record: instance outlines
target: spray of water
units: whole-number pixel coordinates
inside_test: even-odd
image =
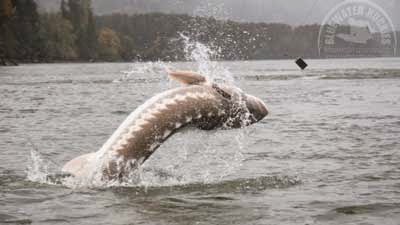
[[[195,130],[184,131],[177,134],[164,144],[150,160],[144,166],[145,170],[162,171],[163,176],[158,176],[152,172],[150,173],[144,171],[141,182],[142,185],[169,185],[184,184],[201,181],[204,183],[218,182],[233,174],[241,167],[244,157],[242,153],[245,145],[245,138],[248,131],[245,127],[244,129],[225,131],[206,132]],[[220,63],[212,60],[214,58],[218,58],[218,51],[214,51],[209,47],[202,43],[192,40],[184,34],[179,34],[184,44],[185,57],[189,61],[193,61],[197,67],[195,71],[207,77],[208,80],[215,83],[222,83],[230,85],[234,85],[234,79],[229,70]],[[243,124],[249,124],[249,115],[245,102],[238,99],[237,110],[245,113],[239,113],[240,118],[232,118],[232,120],[238,120]],[[232,140],[232,135],[235,142],[223,140]],[[217,144],[223,142],[223,145]]]
[[[206,45],[200,42],[189,39],[191,38],[181,33],[179,35],[184,45],[184,51],[186,60],[195,62],[197,65],[197,72],[207,77],[208,81],[219,83],[226,83],[234,86],[234,79],[232,73],[225,67],[216,61],[211,60],[219,57],[219,50],[213,50]]]
[[[142,166],[137,170],[133,171],[127,178],[122,181],[116,181],[105,183],[101,179],[101,169],[99,165],[92,165],[90,174],[84,179],[78,180],[72,177],[67,177],[62,179],[61,183],[72,188],[81,187],[132,186],[164,186],[185,184],[195,182],[202,182],[207,183],[218,182],[235,173],[242,165],[243,157],[242,153],[245,143],[246,129],[238,129],[238,130],[207,132],[196,130],[186,131],[175,135],[166,143]],[[211,60],[217,58],[218,52],[199,42],[193,41],[187,36],[179,34],[184,44],[184,48],[186,59],[194,62],[198,67],[193,69],[206,77],[211,82],[234,85],[234,79],[231,73],[222,64]],[[150,63],[133,64],[131,71],[125,71],[124,75],[119,79],[114,80],[117,83],[129,83],[132,79],[134,83],[142,75],[145,79],[150,74],[161,74],[164,78],[166,69],[172,66],[166,63],[156,62]],[[48,175],[55,171],[50,171],[45,160],[40,155],[38,151],[33,151],[31,155],[32,163],[28,171],[28,179],[37,182],[49,182]],[[158,76],[158,82],[163,90],[167,89],[165,79]],[[246,110],[244,102],[238,104],[238,110]],[[244,124],[248,118],[239,118]],[[224,142],[223,145],[218,143]]]
[[[31,181],[43,183],[44,183],[48,182],[46,180],[49,173],[49,168],[48,163],[44,160],[40,154],[40,153],[35,150],[31,150],[30,155],[31,156],[30,163],[27,169],[27,178]]]

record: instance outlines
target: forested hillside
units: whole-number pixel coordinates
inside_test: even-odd
[[[312,25],[293,27],[285,24],[249,23],[242,23],[230,21],[217,20],[213,18],[195,17],[187,15],[154,13],[129,15],[123,14],[116,14],[97,16],[93,15],[91,0],[61,0],[58,12],[45,13],[39,14],[34,0],[3,0],[0,21],[0,58],[2,64],[13,62],[42,62],[65,61],[119,61],[148,60],[185,60],[180,34],[184,34],[194,39],[207,44],[218,53],[214,59],[221,60],[266,59],[291,58],[301,56],[314,58],[318,57],[317,41],[320,25]]]

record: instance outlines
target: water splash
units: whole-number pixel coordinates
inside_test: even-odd
[[[241,136],[237,134],[238,130],[221,131],[219,130],[206,132],[194,129],[187,129],[187,130],[176,134],[165,142],[149,160],[144,165],[144,176],[142,176],[141,184],[152,186],[163,186],[184,185],[192,183],[216,183],[227,178],[236,172],[241,167],[243,159],[242,150],[242,145],[237,143],[242,141]],[[149,170],[154,171],[149,174]],[[234,141],[231,141],[233,136]]]
[[[49,179],[49,175],[54,171],[49,170],[48,164],[37,151],[32,151],[32,164],[29,169],[28,180],[44,183],[53,183],[61,182],[61,184],[72,188],[87,187],[137,186],[151,187],[156,186],[172,186],[198,182],[207,183],[219,182],[234,174],[240,168],[242,164],[245,145],[246,129],[238,129],[238,130],[206,132],[197,130],[185,131],[177,134],[162,145],[160,149],[142,166],[138,170],[134,170],[122,181],[116,181],[104,182],[101,178],[102,174],[101,159],[96,160],[97,163],[90,166],[88,175],[81,179],[70,177],[62,177],[55,182]],[[204,75],[212,82],[234,85],[234,80],[230,71],[221,64],[211,59],[218,58],[218,52],[199,42],[193,41],[188,37],[181,34],[184,45],[184,49],[187,60],[193,61],[198,66],[194,70]],[[133,64],[129,71],[124,71],[124,75],[113,81],[122,85],[126,83],[135,82],[139,79],[151,80],[156,78],[161,90],[170,89],[170,84],[166,75],[167,68],[171,68],[171,64],[159,62]],[[238,108],[245,108],[244,102],[238,104]],[[245,124],[246,118],[240,118]]]
[[[211,131],[207,132],[196,130],[187,130],[174,135],[165,143],[158,150],[144,165],[145,170],[141,177],[140,185],[157,186],[184,184],[199,182],[206,183],[218,182],[234,174],[242,165],[244,158],[242,153],[246,145],[245,138],[248,132],[246,128],[243,129],[224,131]],[[212,60],[218,57],[219,52],[202,43],[194,40],[183,34],[179,34],[183,42],[186,60],[194,62],[196,67],[193,70],[207,77],[208,80],[214,83],[224,84],[232,86],[236,86],[232,73],[219,62]],[[249,120],[249,113],[243,113],[239,119],[241,124],[247,124]],[[248,112],[245,102],[239,99],[237,107],[240,110]],[[149,169],[155,171],[163,171],[163,173],[148,173]],[[223,142],[222,146],[214,144]],[[170,176],[162,176],[162,174],[169,174]]]
[[[35,150],[31,150],[30,154],[31,158],[30,160],[30,164],[27,169],[27,177],[30,181],[43,183],[47,182],[46,179],[49,173],[49,168],[48,163],[44,161],[40,154],[40,153]]]
[[[200,181],[206,183],[217,182],[233,174],[241,167],[243,159],[244,141],[246,135],[247,129],[228,131],[227,133],[219,131],[211,132],[207,132],[195,130],[188,130],[176,134],[160,147],[145,164],[134,170],[122,181],[112,182],[107,184],[99,182],[99,179],[91,179],[90,185],[94,184],[104,186],[143,186],[147,187],[158,186],[168,186],[181,185]],[[209,81],[217,83],[222,83],[230,85],[234,85],[234,80],[232,75],[228,69],[222,66],[222,64],[212,60],[218,57],[218,51],[214,51],[209,47],[202,43],[192,40],[187,36],[180,34],[182,40],[184,45],[184,50],[186,59],[195,63],[193,70],[207,77]],[[124,77],[120,80],[128,81],[144,75],[165,76],[166,68],[170,69],[171,64],[157,62],[153,63],[136,64],[132,66],[132,70],[126,72]],[[225,142],[224,145],[214,146],[222,140],[235,140],[233,141]],[[246,109],[244,102],[239,101],[238,108]],[[242,123],[246,123],[249,118],[240,118]],[[161,84],[165,86],[165,82],[161,79]],[[227,153],[226,149],[231,149]]]
[[[169,63],[158,61],[157,62],[135,63],[131,65],[129,69],[125,71],[121,71],[122,75],[118,78],[113,80],[113,83],[118,83],[122,84],[129,83],[155,83],[165,85],[168,81],[168,77],[166,76],[166,72],[170,67]],[[165,86],[161,86],[162,90],[166,88]]]
[[[233,85],[235,84],[233,75],[229,70],[216,61],[212,60],[219,58],[219,50],[213,50],[208,46],[200,42],[192,40],[191,38],[181,33],[179,35],[183,42],[184,46],[184,51],[186,60],[195,62],[197,65],[197,72],[207,77],[208,81],[219,83],[224,83],[228,84]]]
[[[43,156],[37,149],[32,149],[30,152],[30,156],[31,156],[29,164],[26,170],[27,180],[34,182],[45,184],[56,185],[62,184],[64,179],[70,175],[62,174],[59,170],[59,165]]]

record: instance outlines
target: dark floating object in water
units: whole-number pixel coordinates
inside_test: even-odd
[[[295,62],[303,71],[308,65],[303,59],[299,57],[299,59],[298,57]]]

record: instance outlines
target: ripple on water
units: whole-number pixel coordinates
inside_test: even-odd
[[[167,186],[143,186],[121,187],[112,187],[115,191],[125,193],[133,193],[136,195],[156,195],[192,193],[196,192],[220,194],[223,193],[248,193],[261,192],[270,189],[280,189],[289,188],[298,185],[302,183],[300,179],[296,177],[282,176],[262,176],[262,177],[228,180],[212,183],[192,183],[179,185]],[[224,199],[223,196],[220,200]]]
[[[37,109],[21,109],[17,111],[20,113],[25,114],[27,114],[35,113],[39,110]]]
[[[400,203],[374,203],[376,204],[360,205],[348,206],[340,207],[333,210],[337,213],[349,215],[373,213],[385,211],[395,209],[400,209]]]
[[[126,111],[118,110],[116,111],[112,111],[111,114],[120,115],[129,115],[130,112]]]
[[[2,127],[0,127],[0,133],[7,133],[11,131],[11,129]]]
[[[14,110],[13,109],[9,108],[0,108],[0,113],[10,113]]]
[[[3,224],[3,223],[6,224],[17,224],[17,225],[32,224],[33,222],[33,221],[29,219],[19,219],[15,217],[13,217],[6,215],[1,215],[0,213],[0,223]]]
[[[327,224],[331,224],[330,222],[335,222],[333,224],[337,224],[340,220],[340,224],[358,224],[357,221],[368,221],[371,223],[362,223],[365,224],[399,224],[397,223],[392,223],[395,221],[399,221],[400,217],[398,216],[400,211],[400,203],[373,203],[371,204],[351,205],[339,207],[333,209],[321,215],[315,216],[315,219],[320,222]]]

